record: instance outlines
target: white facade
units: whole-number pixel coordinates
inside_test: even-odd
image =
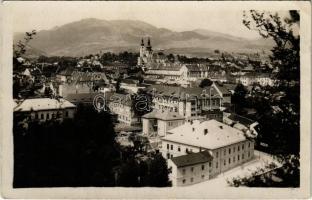
[[[16,107],[14,109],[14,113],[19,115],[23,115],[28,116],[30,120],[34,120],[45,121],[57,118],[59,119],[70,118],[74,118],[74,117],[76,110],[76,106],[68,101],[64,99],[56,100],[57,99],[43,98],[38,98],[36,99],[27,99],[20,103],[17,103]]]
[[[251,139],[247,139],[242,131],[231,127],[215,120],[211,120],[202,122],[196,121],[192,123],[186,123],[183,125],[168,131],[167,136],[162,139],[162,147],[161,151],[164,158],[169,159],[191,153],[195,153],[208,150],[213,158],[210,164],[209,177],[211,178],[234,167],[238,166],[250,160],[254,157],[254,141]]]
[[[185,186],[194,184],[205,181],[209,179],[209,172],[211,167],[211,162],[202,163],[196,164],[190,166],[178,167],[172,160],[168,160],[168,166],[171,170],[171,173],[169,174],[169,178],[172,182],[172,186],[174,187],[179,186]]]

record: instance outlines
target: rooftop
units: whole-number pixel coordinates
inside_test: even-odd
[[[176,166],[179,167],[191,166],[192,165],[204,163],[211,161],[213,158],[208,151],[201,151],[203,152],[193,153],[181,156],[171,158],[171,159]]]
[[[173,120],[184,119],[186,118],[180,115],[176,112],[162,111],[157,110],[153,110],[153,111],[142,116],[142,118],[151,119],[169,120]]]
[[[147,90],[150,92],[154,92],[155,95],[160,96],[167,96],[182,99],[193,97],[201,98],[205,93],[207,96],[208,97],[210,93],[212,98],[213,97],[220,98],[220,96],[216,89],[212,87],[200,88],[200,87],[185,88],[178,86],[157,85],[156,85],[156,84],[148,87]]]
[[[15,112],[24,112],[31,111],[48,110],[52,110],[70,108],[75,108],[76,106],[68,101],[64,99],[58,99],[60,100],[55,99],[45,98],[39,98],[35,99],[27,99],[25,100],[21,103],[17,105],[14,109]]]
[[[215,149],[237,143],[246,140],[243,132],[239,130],[227,125],[212,119],[212,120],[200,122],[201,121],[196,120],[192,122],[185,123],[185,124],[170,130],[166,136],[162,139],[165,140],[170,141],[178,143],[191,145],[208,149]]]

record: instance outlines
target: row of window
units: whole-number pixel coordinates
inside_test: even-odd
[[[168,144],[167,145],[167,150],[173,150],[174,148],[175,147],[171,144],[172,145]],[[189,148],[191,149],[187,148],[185,150],[186,153],[191,152],[193,152],[193,149]],[[181,147],[179,146],[177,146],[177,151],[180,152],[181,152]]]
[[[59,113],[55,114],[57,113],[51,113],[53,114],[49,113],[44,113],[46,114],[42,113],[40,115],[40,119],[43,119],[41,120],[45,119],[49,120],[50,119],[56,118],[57,115],[61,115],[60,111]],[[37,113],[35,113],[35,119],[39,119],[39,114]],[[65,112],[65,117],[68,117],[69,115],[68,111]],[[62,116],[57,116],[60,117]]]
[[[234,164],[235,162],[235,156],[232,158],[234,159],[228,158],[228,164],[232,164],[231,163],[232,160]],[[237,155],[237,161],[241,160],[240,159],[240,155]],[[244,154],[244,152],[241,157],[242,160],[245,159]],[[248,154],[248,158],[250,158],[250,154],[251,155],[249,150]],[[226,164],[226,160],[224,160],[224,167]]]
[[[228,154],[231,154],[232,152],[235,153],[236,149],[236,147],[232,147],[228,148]],[[243,143],[242,145],[238,145],[237,147],[237,151],[240,151],[240,149],[244,150],[245,146]],[[250,142],[247,143],[248,147],[249,149],[251,145],[251,143]],[[224,149],[224,155],[226,155],[227,149]],[[220,152],[216,152],[216,156],[218,159],[219,154],[218,153]]]
[[[194,178],[192,176],[190,179],[191,184],[193,181],[194,183]],[[182,182],[184,184],[186,184],[187,180],[185,179],[183,179]],[[201,175],[201,179],[204,179],[205,177],[205,175]]]

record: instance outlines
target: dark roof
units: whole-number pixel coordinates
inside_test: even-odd
[[[152,85],[147,88],[147,91],[156,94],[154,95],[165,96],[181,99],[190,99],[193,97],[201,98],[204,94],[208,95],[205,97],[209,96],[210,92],[210,88],[212,88],[211,91],[211,97],[221,98],[219,94],[214,87],[199,88],[201,87],[184,88],[179,86],[156,85]],[[187,96],[188,94],[188,98]]]
[[[243,116],[232,113],[232,114],[227,117],[232,120],[240,123],[246,126],[250,126],[252,124],[256,122],[252,120]]]
[[[100,95],[102,93],[79,93],[75,94],[77,93],[71,93],[73,94],[69,94],[64,98],[67,100],[71,102],[93,102],[94,98],[96,95]]]
[[[208,151],[201,151],[203,152],[193,153],[181,156],[170,158],[177,167],[182,167],[194,165],[202,163],[210,162],[213,158]]]

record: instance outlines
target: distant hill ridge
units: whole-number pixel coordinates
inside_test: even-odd
[[[42,54],[50,56],[54,55],[61,56],[81,56],[108,51],[117,52],[125,50],[130,51],[138,51],[140,43],[141,37],[150,37],[153,48],[170,49],[179,49],[180,54],[187,54],[191,48],[194,53],[196,49],[202,54],[209,51],[213,51],[216,49],[223,51],[234,52],[258,52],[263,50],[268,51],[273,46],[271,41],[263,39],[255,40],[251,40],[211,31],[204,29],[200,29],[178,32],[163,28],[158,28],[145,22],[136,20],[106,20],[91,18],[73,22],[47,30],[39,31],[33,40],[29,43],[29,47],[36,50],[31,51],[32,56],[38,56]],[[24,37],[24,33],[19,33],[14,36],[15,42]]]

